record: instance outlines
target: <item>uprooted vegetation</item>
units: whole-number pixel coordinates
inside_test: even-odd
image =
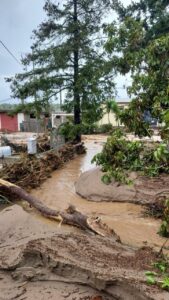
[[[103,173],[102,180],[104,184],[110,184],[114,180],[122,184],[127,184],[130,186],[136,187],[137,193],[141,188],[139,186],[141,181],[147,182],[151,187],[152,192],[150,194],[150,199],[154,189],[158,187],[159,191],[157,190],[155,194],[154,201],[148,202],[148,213],[162,218],[163,222],[160,228],[159,233],[163,236],[169,237],[169,213],[168,206],[169,190],[166,184],[168,174],[169,176],[169,152],[167,142],[157,143],[153,142],[149,143],[140,141],[129,141],[124,134],[119,130],[117,130],[109,137],[101,153],[97,154],[93,159],[96,165],[100,166]],[[157,178],[157,187],[152,185],[152,178]],[[130,175],[134,171],[137,175],[133,181]],[[145,186],[141,187],[143,196],[145,192]],[[140,178],[138,186],[136,177]],[[162,185],[163,182],[163,188],[161,191]]]
[[[108,138],[107,142],[104,147],[102,152],[96,155],[93,159],[97,166],[101,166],[102,170],[105,174],[102,178],[103,182],[107,184],[111,182],[112,178],[122,183],[132,183],[129,179],[129,174],[133,171],[140,172],[140,174],[150,177],[154,177],[159,175],[163,173],[169,174],[169,167],[168,163],[169,159],[169,152],[166,143],[147,143],[139,141],[129,141],[121,130],[117,130]]]
[[[39,157],[32,155],[23,154],[20,159],[13,163],[8,165],[4,165],[0,172],[0,177],[12,183],[14,183],[27,190],[31,188],[36,188],[49,177],[52,172],[62,166],[66,162],[72,159],[77,154],[81,154],[85,152],[85,148],[84,148],[83,144],[71,145],[73,144],[66,144],[61,148],[57,151],[55,150],[44,153],[43,155]]]

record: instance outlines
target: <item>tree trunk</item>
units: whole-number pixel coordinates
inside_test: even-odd
[[[81,123],[81,119],[80,112],[81,114],[80,103],[80,98],[78,85],[79,69],[79,45],[78,47],[79,39],[78,23],[77,10],[77,0],[74,0],[74,23],[75,27],[74,34],[74,92],[73,90],[74,96],[74,123],[75,125],[79,125]],[[77,134],[76,139],[77,143],[81,141],[81,135],[79,134]]]
[[[101,222],[101,221],[98,217],[96,218],[90,218],[79,211],[77,211],[75,207],[72,205],[69,206],[67,210],[63,211],[58,211],[50,208],[44,205],[40,200],[29,194],[23,189],[16,185],[2,179],[0,179],[0,190],[4,189],[11,193],[16,195],[20,198],[24,199],[25,200],[32,206],[37,209],[40,213],[46,217],[54,219],[57,221],[61,221],[61,223],[62,223],[75,226],[83,230],[86,230],[102,236],[108,235],[106,236],[112,237],[116,239],[116,241],[120,241],[119,237],[117,236],[113,230],[109,229],[107,225]]]

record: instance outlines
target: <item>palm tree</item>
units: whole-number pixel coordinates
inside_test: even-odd
[[[118,119],[120,112],[120,110],[118,106],[116,101],[113,99],[111,100],[107,100],[105,103],[105,113],[108,114],[108,120],[109,124],[111,123],[110,120],[110,114],[111,112],[115,114],[116,118],[116,120]]]

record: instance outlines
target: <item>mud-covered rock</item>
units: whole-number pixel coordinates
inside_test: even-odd
[[[90,170],[82,173],[75,185],[76,191],[79,195],[88,200],[95,201],[126,202],[140,204],[147,204],[152,203],[156,201],[163,201],[169,197],[169,176],[163,175],[159,177],[149,178],[140,176],[135,173],[131,173],[130,178],[133,182],[133,184],[129,185],[122,184],[113,180],[109,185],[104,184],[101,179],[104,173],[98,168],[94,168]]]

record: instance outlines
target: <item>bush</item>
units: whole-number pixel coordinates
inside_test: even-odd
[[[64,135],[65,141],[74,141],[76,139],[77,135],[81,135],[82,131],[82,126],[81,124],[77,125],[72,124],[72,123],[67,122],[62,124],[61,124],[59,128],[59,135],[60,133],[63,137]]]
[[[95,124],[84,124],[83,122],[82,127],[82,134],[93,134],[98,132],[98,126]]]
[[[100,125],[99,129],[99,133],[110,133],[113,129],[113,125],[109,123],[110,124],[104,124]]]
[[[77,135],[82,134],[91,134],[98,133],[99,131],[98,126],[95,124],[84,124],[74,125],[73,123],[69,122],[62,124],[59,129],[59,133],[64,136],[67,141],[71,141],[75,139]]]

